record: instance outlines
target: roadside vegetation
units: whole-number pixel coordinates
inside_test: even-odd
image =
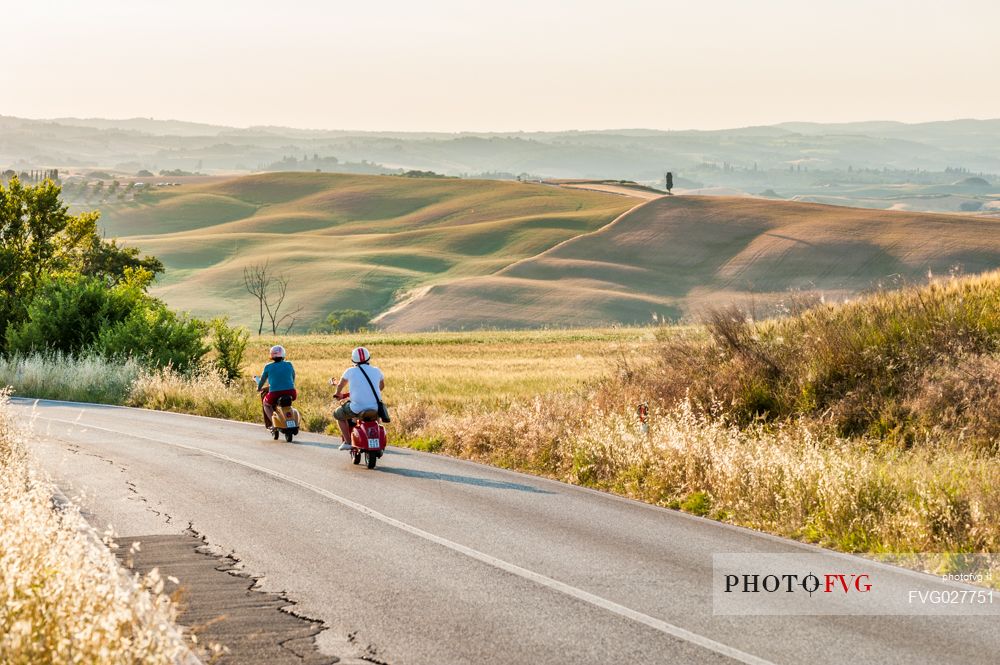
[[[992,552],[1000,548],[1000,474],[997,341],[1000,336],[1000,273],[875,294],[846,305],[816,305],[783,319],[755,322],[733,310],[714,312],[704,326],[566,331],[332,335],[251,339],[245,373],[258,372],[271,342],[285,343],[300,375],[300,408],[310,431],[331,428],[328,377],[339,374],[353,345],[368,344],[390,381],[386,394],[395,418],[389,429],[393,443],[539,474],[724,521],[851,552]],[[121,403],[258,422],[260,405],[248,380],[227,385],[218,373],[187,374],[138,368]],[[59,374],[34,358],[21,370],[22,376]],[[635,410],[641,402],[651,408],[645,432]],[[0,366],[0,382],[11,382],[11,366]],[[100,377],[86,362],[77,362],[81,374]]]
[[[0,381],[24,395],[104,402],[260,422],[260,405],[248,376],[259,373],[270,344],[285,344],[297,370],[305,430],[333,432],[330,377],[340,377],[353,346],[368,345],[387,376],[386,398],[393,410],[390,442],[543,475],[720,520],[852,552],[991,552],[1000,550],[1000,320],[1000,273],[938,279],[925,285],[878,292],[838,305],[803,301],[780,318],[757,321],[737,308],[711,311],[701,325],[552,331],[403,334],[359,332],[328,335],[252,337],[220,320],[210,324],[175,314],[146,293],[150,270],[138,265],[102,277],[105,288],[96,288],[85,275],[42,275],[20,319],[7,326],[7,354],[0,362]],[[86,340],[68,339],[57,322],[84,316],[81,302],[103,317]],[[635,409],[648,404],[648,422],[641,424]],[[168,356],[178,348],[186,362]]]
[[[248,332],[230,327],[224,318],[207,322],[174,311],[148,293],[156,274],[163,271],[163,264],[154,257],[142,256],[137,249],[103,239],[97,231],[98,213],[70,214],[60,197],[60,188],[49,180],[25,187],[15,177],[8,186],[0,186],[0,325],[0,361],[11,385],[24,385],[37,393],[106,402],[124,401],[137,373],[162,370],[192,376],[212,370],[231,383],[239,373]],[[206,358],[214,350],[213,360]]]
[[[228,382],[219,367],[225,355],[213,348],[197,371],[181,372],[169,367],[151,367],[137,360],[38,353],[0,358],[0,385],[13,385],[17,395],[119,404],[255,422],[260,421],[260,402],[249,377],[262,371],[271,344],[284,344],[296,369],[300,397],[297,403],[308,431],[332,431],[333,388],[327,382],[349,366],[351,349],[364,343],[375,352],[374,362],[388,374],[387,401],[406,410],[411,403],[438,414],[480,413],[487,417],[496,410],[530,403],[536,395],[559,390],[574,392],[596,384],[607,371],[609,354],[633,353],[637,349],[651,349],[655,342],[654,331],[646,327],[563,331],[435,333],[417,334],[360,333],[249,338],[238,376]]]
[[[117,564],[114,554],[90,533],[82,517],[72,504],[53,509],[53,487],[41,478],[29,460],[19,431],[13,427],[4,396],[0,396],[0,660],[9,665],[92,663],[182,663],[188,652],[174,623],[175,607],[162,592],[162,582],[155,573],[143,578],[133,577]]]
[[[55,488],[38,475],[6,410],[8,384],[32,395],[114,403],[126,402],[145,376],[182,376],[189,382],[209,373],[224,388],[239,365],[247,334],[219,320],[209,323],[173,311],[147,292],[155,274],[164,270],[158,259],[141,256],[137,249],[104,240],[97,232],[97,213],[70,214],[60,197],[60,188],[50,180],[28,187],[13,178],[7,186],[0,185],[0,384],[0,658],[5,664],[66,663],[184,663],[189,654],[174,623],[175,611],[156,572],[139,580],[120,569],[110,548],[95,535],[73,504],[57,506],[52,502]]]

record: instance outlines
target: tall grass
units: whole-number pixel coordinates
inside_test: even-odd
[[[937,280],[926,286],[877,293],[845,305],[821,305],[787,318],[755,323],[736,308],[712,313],[707,323],[707,335],[664,335],[655,367],[635,377],[632,394],[644,393],[665,405],[675,404],[689,397],[702,408],[743,423],[806,416],[828,423],[844,436],[868,436],[906,447],[919,443],[953,440],[963,447],[975,445],[996,451],[1000,429],[1000,411],[995,406],[1000,387],[1000,272],[969,278]],[[948,432],[941,427],[943,414],[953,423]]]
[[[131,385],[125,401],[126,405],[146,408],[253,422],[262,419],[261,414],[260,398],[249,384],[228,383],[220,373],[207,370],[191,374],[183,374],[169,368],[143,371],[138,374]]]
[[[979,451],[929,447],[909,451],[868,439],[848,439],[799,419],[775,425],[758,423],[746,428],[714,418],[687,402],[652,412],[645,432],[632,412],[593,412],[591,402],[579,396],[554,394],[506,409],[474,415],[434,414],[418,406],[398,408],[395,428],[419,447],[509,468],[515,468],[748,527],[853,552],[996,552],[1000,541],[1000,458]]]
[[[529,392],[509,388],[522,372],[530,376],[551,355],[545,347],[530,348],[539,358],[520,364],[516,347],[503,358],[449,343],[425,348],[428,336],[393,360],[402,369],[409,355],[430,357],[418,374],[396,382],[391,442],[552,477],[725,521],[854,552],[889,553],[919,551],[980,552],[1000,549],[1000,276],[993,274],[874,295],[842,306],[817,305],[781,320],[755,322],[732,310],[717,312],[704,328],[665,329],[654,344],[634,337],[618,341],[620,370],[594,382],[594,358],[612,355],[607,344],[584,358],[566,347],[546,373],[549,383],[533,383]],[[127,400],[130,404],[257,421],[257,399],[248,387],[228,387],[217,377],[186,378],[168,372],[141,375],[132,382]],[[329,371],[329,351],[347,344],[324,342],[305,363],[312,371],[304,384],[320,395],[318,371]],[[480,362],[498,377],[479,386],[468,379]],[[651,402],[648,430],[641,431],[634,409],[637,402]],[[559,390],[562,366],[577,372],[581,380]],[[434,399],[437,390],[461,385],[461,399]],[[328,417],[318,407],[314,425],[325,426]]]
[[[18,393],[34,397],[99,403],[122,404],[128,398],[133,383],[145,371],[142,365],[135,360],[109,361],[96,356],[75,358],[56,353],[21,356],[0,357],[0,388],[13,385]]]
[[[52,507],[52,487],[39,476],[27,457],[20,433],[13,428],[4,397],[0,398],[0,661],[12,665],[99,663],[180,663],[187,653],[174,623],[175,609],[162,592],[162,581],[155,574],[142,579],[131,576],[119,567],[112,552],[95,539],[88,537],[83,520],[73,505],[58,511]]]

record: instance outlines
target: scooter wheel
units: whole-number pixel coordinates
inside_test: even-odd
[[[285,432],[284,435],[286,442],[292,442],[293,438],[293,433],[291,432]]]
[[[272,429],[272,435],[274,440],[278,440],[280,432],[276,429]]]
[[[361,453],[359,452],[352,452],[353,462],[353,464],[357,465],[360,464],[361,458]]]
[[[370,452],[365,452],[366,460],[366,464],[368,469],[374,469],[376,465],[378,457],[375,454]]]

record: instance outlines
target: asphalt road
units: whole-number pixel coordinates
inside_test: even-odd
[[[171,534],[193,528],[221,552],[232,553],[267,591],[281,592],[297,603],[296,611],[328,625],[317,641],[324,652],[350,661],[361,657],[390,664],[443,663],[996,663],[1000,657],[1000,600],[973,616],[908,616],[899,590],[964,590],[930,577],[551,481],[406,449],[390,449],[373,472],[354,465],[331,437],[304,433],[295,443],[275,442],[259,426],[188,416],[113,407],[19,400],[12,406],[24,424],[32,423],[32,452],[69,496],[80,496],[91,523],[100,529],[111,523],[119,534]],[[816,571],[867,572],[879,592],[892,590],[877,616],[743,616],[714,612],[713,553],[785,553],[820,563]],[[790,593],[805,607],[828,599]],[[859,595],[826,603],[839,612]],[[785,602],[771,593],[768,602]]]

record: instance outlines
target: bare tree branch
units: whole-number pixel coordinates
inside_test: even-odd
[[[303,310],[303,306],[299,306],[294,310],[282,316],[277,322],[277,326],[281,326],[287,319],[288,321],[287,325],[285,328],[283,334],[288,334],[291,330],[298,318],[296,315]]]
[[[287,292],[288,281],[285,275],[278,275],[269,281],[269,286],[273,283],[277,293],[270,297],[265,298],[264,303],[267,314],[270,321],[273,334],[277,334],[277,330],[279,318],[278,315],[286,296]]]
[[[257,299],[259,308],[259,320],[258,335],[262,334],[265,317],[265,309],[267,298],[267,293],[271,278],[269,271],[269,259],[263,263],[244,267],[244,283],[248,292]]]
[[[268,261],[262,263],[244,267],[244,283],[247,291],[257,299],[259,310],[259,321],[258,334],[262,334],[265,321],[270,323],[272,334],[277,334],[280,328],[284,326],[284,334],[288,333],[297,320],[297,315],[304,308],[300,306],[291,311],[281,314],[288,292],[289,280],[286,274],[273,274]]]

